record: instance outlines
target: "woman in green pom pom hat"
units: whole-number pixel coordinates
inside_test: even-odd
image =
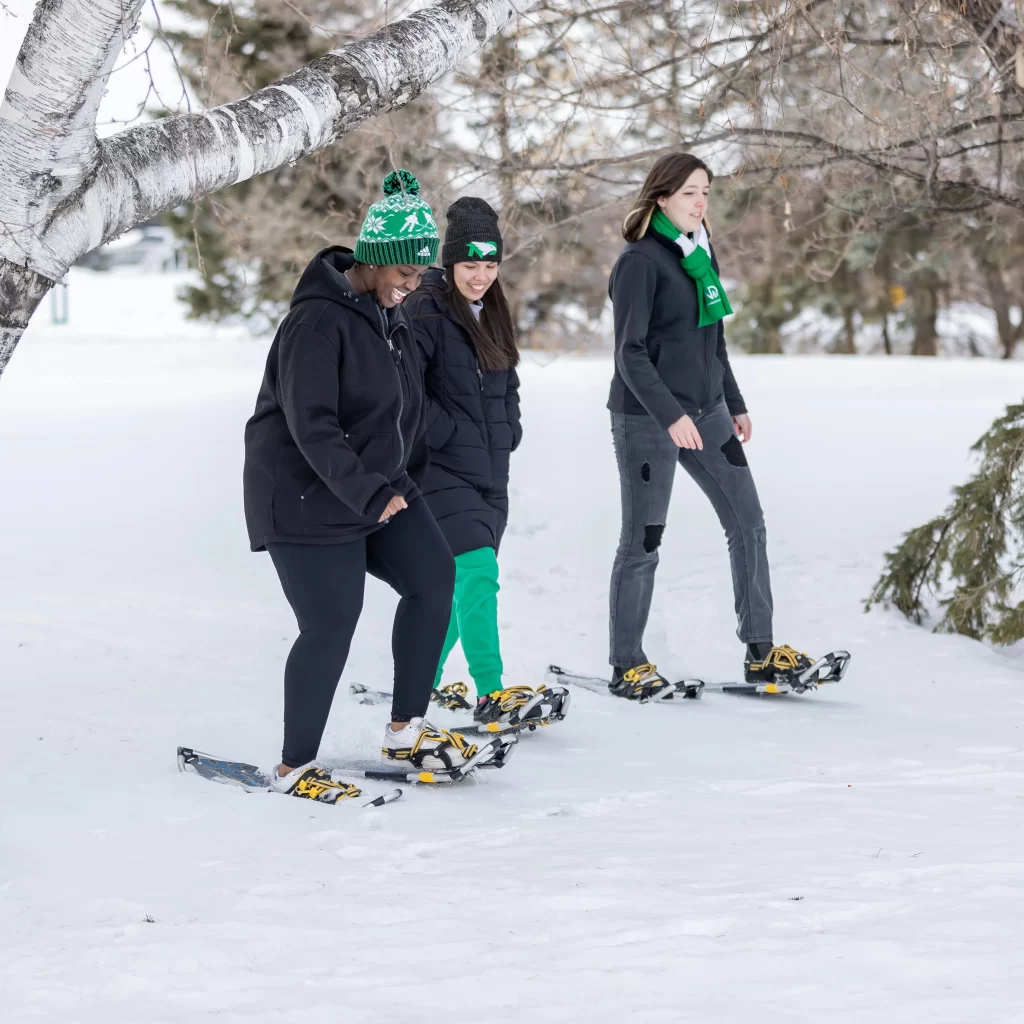
[[[614,694],[642,700],[672,688],[643,651],[643,639],[676,468],[680,464],[711,501],[727,535],[739,638],[746,645],[745,676],[749,682],[783,682],[812,664],[803,654],[773,645],[773,607],[763,514],[745,450],[753,428],[728,358],[722,321],[732,310],[722,283],[706,220],[712,174],[705,163],[690,153],[672,153],[656,161],[624,223],[623,236],[628,243],[613,267],[610,282],[615,334],[615,372],[608,401],[622,496],[622,527],[610,585],[610,653]]]
[[[424,717],[449,619],[454,581],[453,557],[419,490],[428,459],[424,428],[423,365],[401,302],[415,289],[437,254],[440,238],[429,206],[419,196],[419,182],[405,170],[384,178],[384,198],[370,207],[354,251],[335,245],[319,252],[303,273],[271,347],[255,411],[245,430],[244,498],[251,549],[268,550],[300,629],[285,667],[284,745],[274,785],[283,792],[329,801],[353,793],[314,762],[361,610],[366,573],[383,580],[401,595],[394,626],[394,701],[381,756],[407,767],[458,766],[460,746],[427,726]]]

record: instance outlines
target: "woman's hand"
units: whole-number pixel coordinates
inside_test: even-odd
[[[380,517],[379,522],[383,522],[388,519],[399,511],[408,508],[407,502],[402,496],[396,495],[388,504]]]
[[[686,414],[669,427],[669,434],[675,444],[681,448],[703,450],[703,444],[699,433],[691,417]]]
[[[742,443],[746,443],[752,438],[752,424],[749,415],[745,414],[742,414],[732,417],[732,421],[736,435],[738,436]]]

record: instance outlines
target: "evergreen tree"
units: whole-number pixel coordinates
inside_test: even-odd
[[[944,611],[935,631],[958,633],[1004,645],[1024,638],[1024,606],[1020,586],[1024,572],[1024,405],[1012,405],[971,448],[982,456],[978,471],[968,482],[955,488],[953,501],[941,515],[907,533],[899,547],[886,555],[885,570],[875,586],[865,607],[869,609],[875,604],[892,605],[920,624],[927,613],[930,596]]]

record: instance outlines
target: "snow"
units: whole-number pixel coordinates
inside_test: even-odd
[[[213,785],[175,770],[177,743],[270,766],[280,746],[280,676],[294,626],[267,557],[247,552],[241,505],[242,426],[253,405],[268,341],[184,322],[172,299],[178,278],[73,273],[67,326],[34,323],[0,383],[0,739],[7,766],[0,837],[0,998],[6,1022],[69,1024],[352,1022],[445,1015],[484,1024],[511,1022],[677,1022],[1010,1024],[1021,1020],[1024,865],[1021,856],[1024,694],[1017,655],[916,628],[892,612],[863,613],[861,601],[899,534],[937,511],[969,470],[968,446],[1024,385],[1024,369],[985,360],[734,357],[756,427],[749,451],[768,519],[780,638],[815,652],[843,645],[855,655],[846,681],[816,695],[765,702],[713,694],[678,706],[638,707],[579,691],[566,722],[524,739],[508,767],[451,790],[418,789],[381,811],[325,807]],[[526,437],[513,465],[512,522],[502,556],[501,620],[510,681],[538,683],[549,660],[594,673],[605,667],[607,581],[618,529],[617,487],[604,402],[611,365],[606,357],[528,358],[522,375]],[[739,669],[724,541],[707,503],[681,473],[665,541],[648,647],[668,673],[730,679]],[[348,680],[387,685],[392,594],[373,581],[322,753],[372,755],[386,715],[346,697]]]

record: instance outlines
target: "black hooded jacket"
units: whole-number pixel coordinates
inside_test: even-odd
[[[481,369],[471,339],[461,325],[449,314],[444,297],[445,281],[442,270],[429,270],[420,289],[405,302],[425,364],[426,408],[426,435],[430,453],[429,464],[422,486],[426,500],[454,555],[485,547],[498,548],[508,519],[508,486],[510,455],[522,438],[519,402],[519,378],[514,368],[495,371]]]
[[[254,414],[246,424],[243,481],[245,512],[251,548],[257,552],[273,541],[324,544],[351,541],[377,530],[379,517],[394,496],[414,497],[426,466],[427,450],[424,438],[423,369],[407,318],[400,306],[386,312],[371,294],[357,296],[344,274],[355,262],[351,250],[336,245],[319,252],[303,272],[271,347]]]
[[[724,399],[732,416],[747,412],[727,356],[723,321],[702,328],[698,327],[699,313],[696,283],[681,267],[682,254],[675,244],[652,229],[641,240],[626,245],[612,269],[609,291],[613,304],[615,339],[615,370],[607,407],[613,412],[640,415],[648,413],[666,430],[685,414],[696,417]],[[712,265],[718,273],[718,263],[712,249]]]

